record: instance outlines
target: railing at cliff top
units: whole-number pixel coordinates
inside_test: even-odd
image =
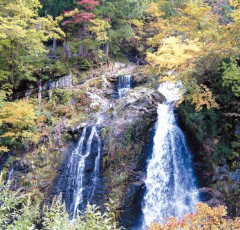
[[[57,80],[50,83],[50,88],[52,89],[57,88],[72,87],[73,85],[73,81],[70,75],[68,75],[63,77],[62,77]],[[38,91],[38,88],[31,88],[33,89],[28,89],[24,91],[14,93],[12,97],[12,100],[15,100],[26,97],[26,98],[33,95],[37,95]],[[42,88],[41,95],[42,93],[42,97],[47,97],[48,83],[45,83]]]
[[[117,74],[119,70],[123,69],[121,68],[126,68],[127,72],[124,73],[124,75],[131,75],[132,73],[132,68],[136,68],[136,65],[135,67],[131,65],[126,67],[126,64],[122,63],[115,62],[111,62],[106,66],[104,66],[108,68],[104,68],[102,65],[100,68],[100,70],[96,71],[96,69],[93,73],[92,79],[98,77],[100,76],[98,75],[112,75],[112,76]],[[14,93],[11,99],[13,100],[17,100],[23,98],[27,98],[31,96],[37,96],[38,90],[38,88],[31,88],[24,91]],[[59,80],[60,79],[68,77],[71,78],[71,86],[73,86],[72,84],[72,80],[71,76],[67,75],[57,80],[52,82],[52,83],[54,87],[52,88],[60,88],[69,87],[68,85],[62,86],[62,84],[57,83]],[[47,83],[45,83],[42,88],[42,92],[41,93],[43,98],[48,96],[47,91]],[[81,85],[85,83],[85,81],[84,81],[76,85]],[[138,73],[142,73],[141,72],[138,67]]]

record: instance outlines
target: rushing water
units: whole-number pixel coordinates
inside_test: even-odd
[[[9,168],[9,170],[7,174],[7,177],[6,184],[10,184],[12,182],[14,171],[14,167],[12,163],[10,170]]]
[[[119,76],[118,81],[118,94],[119,98],[122,98],[128,90],[132,88],[133,86],[132,75],[121,75],[123,76]]]
[[[63,194],[63,198],[66,203],[66,205],[72,219],[76,218],[77,211],[78,209],[83,210],[87,202],[88,201],[92,201],[95,194],[96,187],[99,180],[100,169],[101,149],[101,140],[96,127],[85,127],[83,130],[76,147],[72,152],[70,156],[66,167],[63,172],[63,174],[59,180],[58,187]],[[93,166],[92,167],[91,162],[93,162]]]
[[[191,154],[188,149],[184,135],[180,128],[178,127],[174,113],[174,101],[178,100],[182,94],[177,92],[181,89],[181,84],[165,84],[160,85],[159,90],[167,99],[165,103],[158,105],[158,120],[156,124],[156,132],[154,138],[154,143],[152,155],[147,167],[147,177],[145,182],[146,186],[146,193],[144,198],[143,213],[143,222],[142,229],[150,225],[152,221],[164,223],[169,216],[182,217],[184,214],[193,212],[195,206],[198,201],[198,194],[193,169],[192,167]]]

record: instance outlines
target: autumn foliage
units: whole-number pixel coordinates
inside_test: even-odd
[[[194,214],[189,214],[185,216],[182,220],[171,217],[168,220],[165,224],[154,223],[150,226],[150,230],[178,230],[182,229],[187,230],[213,230],[217,229],[228,230],[236,230],[240,229],[240,218],[237,218],[233,220],[228,218],[226,209],[224,206],[220,206],[212,208],[207,205],[208,204],[200,203],[197,207],[197,212]]]
[[[0,114],[0,151],[7,152],[10,148],[15,147],[20,143],[23,144],[33,142],[37,142],[38,138],[39,138],[38,129],[39,122],[45,118],[37,116],[34,109],[34,105],[28,101],[21,100],[14,102],[9,102],[5,103],[3,107],[1,107]]]
[[[77,4],[81,6],[82,9],[76,9],[72,11],[65,11],[65,16],[67,17],[71,17],[71,19],[69,19],[63,22],[62,25],[65,25],[73,23],[74,24],[78,24],[85,21],[85,22],[89,22],[92,19],[96,17],[96,15],[90,11],[93,11],[95,7],[99,5],[99,2],[94,0],[82,0],[77,2]],[[83,10],[84,8],[84,12]]]
[[[82,5],[87,9],[92,10],[94,9],[94,7],[99,5],[99,1],[91,0],[81,0],[77,2],[77,4]]]

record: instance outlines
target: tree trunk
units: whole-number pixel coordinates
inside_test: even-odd
[[[10,56],[11,61],[10,66],[11,76],[10,74],[9,79],[10,83],[14,85],[14,55],[13,51],[14,52],[13,42],[11,39],[11,46],[10,53],[11,51]]]
[[[93,58],[95,62],[98,62],[98,47],[95,47],[93,53],[94,58],[93,56]]]
[[[88,47],[85,45],[83,45],[83,57],[86,58],[88,57]]]
[[[84,45],[80,44],[79,49],[79,55],[82,56],[83,56],[84,52]],[[83,37],[81,34],[80,37],[80,43],[83,39]]]
[[[109,54],[109,43],[107,42],[104,46],[104,53],[107,58],[108,58]]]
[[[52,50],[53,56],[55,59],[56,55],[57,42],[55,38],[53,39]]]
[[[68,58],[68,48],[67,43],[67,39],[65,36],[64,40],[63,49],[64,57],[67,58]]]

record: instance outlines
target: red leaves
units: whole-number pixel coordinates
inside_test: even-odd
[[[73,11],[66,11],[64,12],[65,16],[70,17],[72,17],[72,19],[69,19],[63,22],[62,25],[64,26],[70,24],[77,24],[83,22],[83,21],[88,22],[92,19],[96,17],[96,15],[92,13],[85,11],[81,13],[81,11],[79,12],[78,10],[78,14],[75,10]],[[100,4],[99,1],[93,0],[81,0],[76,2],[78,3],[76,4],[82,5],[86,10],[90,11],[94,9],[94,8]]]
[[[93,0],[81,0],[77,2],[77,4],[82,5],[84,5],[85,8],[89,10],[93,10],[94,8],[95,7],[99,5],[99,1]]]
[[[62,23],[63,26],[73,23],[73,20],[67,20]]]
[[[83,21],[89,21],[95,17],[96,17],[96,15],[92,13],[86,12],[82,12],[84,13],[74,15],[73,17],[74,21],[74,23],[79,23]]]

